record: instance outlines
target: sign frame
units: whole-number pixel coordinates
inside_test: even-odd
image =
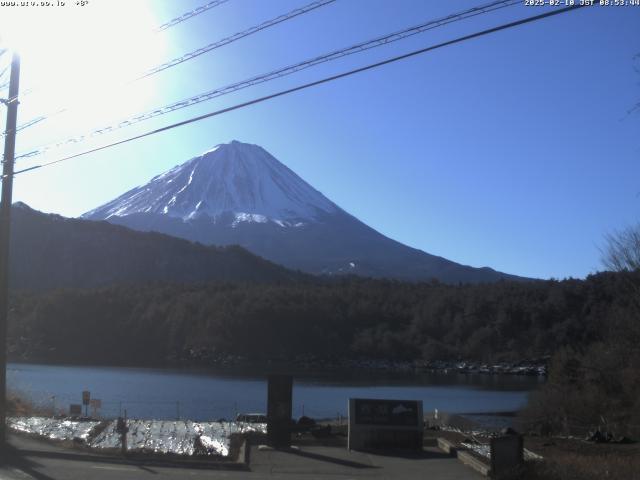
[[[70,416],[81,416],[82,414],[82,405],[80,404],[70,404],[69,408],[69,412]]]
[[[409,450],[422,450],[424,429],[423,404],[421,400],[349,398],[349,407],[348,450],[400,449]]]

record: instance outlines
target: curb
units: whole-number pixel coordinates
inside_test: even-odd
[[[471,454],[466,451],[457,451],[457,458],[464,464],[472,468],[482,475],[485,476],[489,476],[491,471],[490,466],[486,464]]]
[[[248,470],[250,462],[250,445],[245,438],[239,449],[237,459],[236,457],[235,463],[239,468],[242,466]]]
[[[460,462],[470,467],[479,473],[484,476],[489,476],[491,472],[490,466],[477,458],[464,449],[456,447],[455,444],[444,438],[438,436],[437,441],[438,447],[446,453],[456,456]]]
[[[437,446],[446,453],[450,454],[455,455],[456,451],[456,448],[454,444],[447,440],[441,437],[437,437]]]
[[[121,456],[105,454],[88,454],[68,453],[46,452],[34,450],[22,449],[18,451],[20,456],[44,457],[55,458],[63,458],[70,460],[84,462],[89,462],[110,463],[135,466],[138,465],[143,465],[172,468],[208,469],[213,470],[248,470],[248,465],[245,460],[246,453],[234,461],[204,461],[181,459],[145,458],[133,455],[125,456]]]
[[[213,460],[191,458],[187,457],[181,458],[177,457],[167,458],[154,453],[147,454],[136,452],[132,452],[124,456],[119,453],[103,452],[94,450],[69,448],[68,446],[58,445],[45,439],[37,438],[26,435],[26,437],[57,448],[44,450],[28,448],[13,448],[10,455],[18,457],[23,456],[61,458],[75,461],[109,463],[127,465],[146,465],[173,468],[185,468],[219,470],[249,470],[249,446],[247,440],[243,439],[238,449],[237,457],[233,460]]]

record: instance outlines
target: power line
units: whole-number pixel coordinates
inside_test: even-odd
[[[125,83],[125,86],[185,62],[216,49],[224,46],[296,17],[310,12],[316,9],[335,2],[337,0],[317,0],[309,4],[273,18],[262,23],[209,44],[206,46],[187,53],[150,69],[141,75]],[[18,132],[25,129],[68,111],[71,107],[64,107],[52,112],[36,117],[22,124],[18,128]]]
[[[152,31],[158,33],[185,21],[193,17],[201,14],[213,8],[225,3],[230,0],[215,0],[183,14],[161,25]],[[45,119],[63,112],[67,109],[62,109],[64,110],[54,112],[50,114],[41,116],[29,121],[25,124],[18,126],[17,131],[27,128],[40,122]],[[20,94],[21,99],[34,91],[34,89],[32,88],[24,91]],[[9,86],[8,82],[4,84],[0,84],[0,90],[1,90]],[[9,49],[0,50],[0,57],[3,53]]]
[[[218,41],[211,43],[206,46],[187,53],[150,69],[139,78],[145,78],[162,71],[187,61],[248,36],[270,27],[329,4],[335,2],[335,0],[318,0],[309,4],[273,18],[258,25],[224,38]]]
[[[165,30],[176,25],[196,16],[201,14],[213,8],[223,4],[229,0],[214,0],[191,11],[185,13],[180,16],[173,19],[163,24],[155,29],[155,32],[160,32]]]
[[[10,67],[10,63],[4,67],[0,72],[0,78],[2,78],[9,69]],[[1,84],[0,85],[0,91],[1,91],[8,87],[10,82],[8,81],[7,81]],[[8,48],[0,48],[0,59],[2,58],[4,54],[8,52]]]
[[[10,65],[6,65],[0,72],[0,78],[2,78],[9,69],[10,67]],[[9,83],[8,80],[6,83],[0,85],[0,90],[5,89],[3,88],[8,87]]]
[[[53,165],[146,137],[236,110],[289,94],[353,75],[425,53],[448,46],[477,38],[500,31],[512,28],[561,14],[587,6],[587,4],[570,6],[554,10],[470,34],[391,58],[308,83],[284,90],[219,110],[195,117],[118,141],[55,160],[37,165],[17,171],[13,175],[19,174]]]
[[[438,19],[430,21],[345,48],[328,53],[229,85],[196,95],[180,101],[140,114],[126,118],[117,123],[95,129],[80,135],[40,147],[16,157],[17,159],[34,157],[63,146],[83,141],[90,138],[112,132],[119,129],[206,101],[246,88],[286,76],[311,67],[357,53],[398,41],[426,31],[469,18],[521,3],[521,0],[498,0],[485,5],[475,7]]]

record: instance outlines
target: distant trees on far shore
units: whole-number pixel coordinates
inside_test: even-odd
[[[252,359],[292,359],[311,356],[319,358],[375,358],[395,360],[442,360],[513,361],[550,355],[564,347],[582,349],[611,335],[612,326],[626,317],[632,294],[628,285],[640,285],[640,274],[628,272],[594,274],[585,280],[516,282],[455,286],[435,282],[416,284],[393,281],[350,278],[294,285],[212,283],[199,285],[178,285],[164,284],[116,286],[90,290],[62,290],[39,294],[19,293],[12,296],[9,349],[11,358],[55,362],[113,364],[162,364],[175,361],[208,364],[225,355],[234,355]]]
[[[533,395],[526,413],[530,425],[540,431],[563,432],[570,426],[606,424],[609,428],[640,424],[640,270],[593,274],[584,280],[517,282],[454,286],[434,282],[419,284],[382,280],[347,278],[297,284],[246,284],[218,283],[195,285],[179,284],[123,285],[90,290],[70,289],[41,293],[17,293],[12,296],[9,329],[9,359],[57,363],[156,366],[178,363],[203,366],[224,363],[230,356],[260,363],[269,360],[321,365],[324,360],[369,359],[402,360],[469,360],[486,362],[517,361],[553,355],[547,384]]]

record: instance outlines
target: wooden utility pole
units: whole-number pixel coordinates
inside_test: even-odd
[[[15,149],[19,87],[20,65],[20,59],[18,54],[14,52],[12,58],[8,98],[2,101],[7,107],[6,133],[5,137],[2,175],[2,187],[0,209],[0,444],[1,452],[5,452],[6,436],[6,377],[7,343],[8,293],[10,229]]]

